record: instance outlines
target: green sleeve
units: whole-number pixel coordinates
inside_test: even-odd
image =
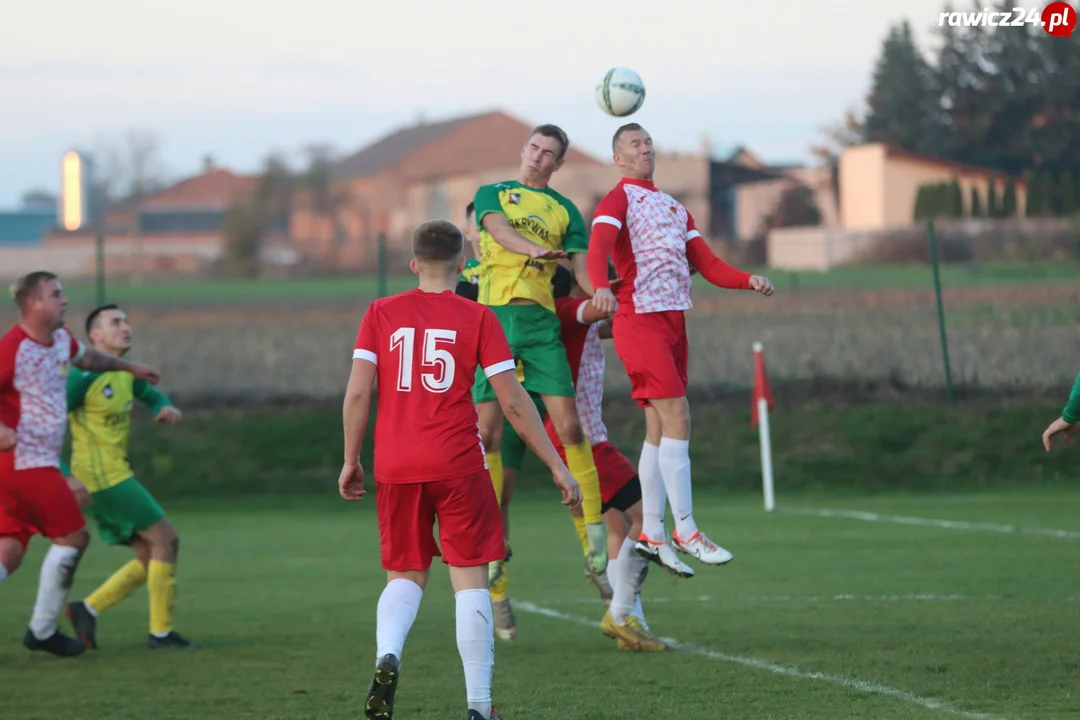
[[[68,412],[75,410],[84,403],[86,393],[94,382],[100,377],[100,373],[92,372],[88,372],[78,368],[72,368],[69,373],[66,387],[67,403]]]
[[[497,186],[492,184],[481,186],[477,191],[474,198],[476,221],[478,227],[483,228],[482,220],[486,214],[494,212],[500,214],[504,214],[503,208],[501,203]]]
[[[171,401],[168,396],[145,380],[137,378],[134,382],[133,391],[136,397],[142,401],[150,407],[151,411],[155,415],[164,408],[172,405]]]
[[[1072,390],[1067,404],[1062,414],[1062,418],[1067,422],[1072,423],[1080,422],[1080,372],[1078,374]]]
[[[567,231],[563,238],[562,249],[568,253],[582,253],[588,251],[588,235],[582,215],[572,201],[560,197],[560,202],[569,215],[569,221]]]
[[[60,471],[65,477],[69,477],[73,476],[70,466],[61,458],[59,462]]]

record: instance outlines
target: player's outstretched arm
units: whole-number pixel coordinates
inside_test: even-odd
[[[580,487],[568,470],[553,445],[544,428],[541,418],[528,394],[517,379],[514,372],[508,370],[488,377],[505,416],[515,431],[544,464],[551,470],[553,478],[563,495],[562,503],[574,509],[580,505],[582,498]]]
[[[481,223],[484,228],[499,245],[508,251],[526,256],[535,259],[543,259],[547,260],[565,258],[567,254],[562,250],[546,248],[525,238],[512,227],[506,217],[500,213],[493,212],[484,215]]]
[[[698,234],[686,244],[686,252],[688,259],[706,280],[717,287],[732,289],[754,290],[768,296],[772,295],[774,290],[770,281],[762,276],[753,275],[729,265],[716,256],[705,240]]]
[[[1044,447],[1047,452],[1051,452],[1054,438],[1059,434],[1064,433],[1067,443],[1071,443],[1080,424],[1080,374],[1078,374],[1067,404],[1060,417],[1050,424],[1044,432],[1042,438]]]
[[[140,379],[145,380],[155,385],[160,379],[159,373],[151,366],[141,363],[129,361],[88,347],[81,357],[72,361],[75,366],[90,372],[105,372],[117,370],[128,372]]]

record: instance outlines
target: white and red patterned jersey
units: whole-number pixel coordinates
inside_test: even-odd
[[[83,356],[85,349],[65,327],[53,331],[50,345],[42,344],[32,338],[17,324],[0,339],[0,422],[16,430],[17,444],[13,451],[15,471],[44,467],[58,467],[67,423],[66,382],[72,363]]]
[[[594,214],[589,249],[589,276],[595,288],[609,287],[607,276],[607,258],[610,253],[621,282],[616,291],[619,313],[646,313],[689,310],[692,306],[691,297],[692,281],[688,259],[696,265],[706,279],[721,287],[748,289],[750,275],[727,265],[714,255],[696,227],[693,217],[681,203],[658,189],[651,181],[625,178],[599,202]]]
[[[575,398],[583,432],[592,447],[608,440],[607,430],[602,420],[603,389],[605,368],[605,355],[599,335],[599,323],[585,324],[583,320],[584,312],[591,298],[574,298],[564,297],[556,300],[556,311],[561,323],[561,337],[566,353],[575,387]],[[557,436],[549,416],[546,421],[549,436],[558,447]]]

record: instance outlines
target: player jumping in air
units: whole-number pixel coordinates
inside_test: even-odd
[[[548,439],[539,416],[513,372],[515,363],[505,336],[492,310],[454,294],[455,283],[464,266],[461,232],[448,221],[428,221],[413,231],[411,268],[419,277],[418,289],[376,301],[367,309],[358,333],[343,411],[345,458],[338,489],[344,499],[360,501],[366,492],[358,456],[366,432],[375,379],[378,387],[374,450],[374,469],[382,564],[389,580],[378,602],[376,667],[365,705],[366,718],[391,718],[405,640],[417,614],[433,557],[442,555],[449,567],[456,600],[457,643],[465,674],[469,720],[495,720],[498,716],[491,704],[491,685],[494,666],[494,637],[487,565],[505,555],[501,514],[487,467],[470,395],[477,369],[487,379],[504,413],[552,473],[565,505],[576,508],[581,502],[581,490]],[[439,543],[433,538],[433,525],[438,521]]]
[[[663,523],[666,496],[670,500],[676,526],[670,541],[676,549],[711,565],[728,563],[733,555],[701,533],[693,518],[689,447],[690,411],[686,396],[688,344],[684,313],[692,307],[690,261],[706,280],[721,288],[753,290],[768,296],[774,292],[768,279],[735,269],[714,256],[685,207],[653,184],[655,158],[651,136],[634,122],[620,127],[613,138],[613,159],[623,173],[622,181],[600,201],[593,218],[588,259],[589,276],[596,291],[591,302],[603,313],[617,310],[613,320],[614,346],[627,371],[634,398],[646,413],[646,437],[638,464],[643,496],[644,528],[635,549],[679,576],[690,577],[694,572],[677,557],[668,544]],[[610,256],[622,281],[614,296],[607,279]]]
[[[471,248],[472,257],[468,259],[458,281],[455,293],[477,301],[480,265],[479,258],[480,254],[475,217],[475,202],[470,202],[466,208],[466,224],[463,233]]]
[[[648,571],[648,560],[633,551],[634,541],[640,534],[642,526],[641,488],[635,467],[609,439],[602,415],[605,358],[601,337],[611,337],[608,315],[596,309],[568,270],[558,267],[553,285],[557,313],[561,323],[563,341],[575,384],[577,402],[584,431],[589,441],[599,476],[605,523],[608,529],[609,564],[606,577],[615,591],[601,625],[602,633],[618,640],[618,649],[653,652],[666,650],[666,645],[648,630],[641,605],[641,589]],[[545,427],[557,449],[563,452],[549,417]]]
[[[1075,436],[1077,428],[1080,423],[1080,374],[1079,372],[1071,392],[1066,406],[1063,410],[1061,416],[1050,424],[1043,433],[1042,438],[1044,448],[1048,453],[1052,450],[1054,439],[1057,435],[1064,433],[1067,444],[1071,443]]]
[[[179,544],[178,534],[157,502],[136,477],[127,459],[133,404],[136,398],[149,406],[157,423],[176,424],[182,415],[165,394],[148,383],[118,371],[97,372],[74,370],[67,379],[67,397],[72,443],[71,473],[89,492],[92,500],[86,511],[95,519],[101,538],[109,545],[127,545],[136,555],[82,601],[69,603],[65,611],[77,634],[87,647],[96,648],[96,617],[131,594],[139,586],[147,584],[149,599],[149,634],[146,642],[151,649],[200,647],[173,630],[172,615],[176,590],[176,568]],[[124,357],[132,347],[132,329],[124,312],[114,304],[97,308],[87,317],[86,330],[92,347],[102,352]]]
[[[574,520],[590,572],[601,574],[607,566],[606,531],[602,519],[600,493],[595,464],[577,412],[572,379],[561,340],[550,284],[557,260],[569,255],[583,278],[586,273],[587,235],[582,217],[574,204],[548,186],[551,176],[562,165],[569,146],[567,135],[554,124],[535,127],[522,147],[520,179],[483,186],[475,194],[475,209],[481,254],[478,302],[492,308],[507,337],[514,357],[522,362],[526,389],[540,395],[566,450],[568,466],[580,485],[583,496],[583,517]],[[478,371],[473,395],[496,494],[501,503],[503,480],[501,452],[502,417],[487,378]],[[501,576],[503,557],[490,571],[493,584]]]
[[[0,582],[19,568],[30,538],[37,533],[53,541],[42,564],[37,599],[23,644],[31,650],[43,650],[59,656],[76,656],[85,651],[84,643],[58,632],[57,622],[71,587],[76,568],[90,540],[76,495],[60,470],[60,458],[67,422],[65,383],[72,366],[95,372],[122,371],[155,384],[159,374],[147,365],[130,362],[81,345],[64,326],[67,302],[56,274],[40,271],[23,276],[12,289],[21,320],[0,339]]]

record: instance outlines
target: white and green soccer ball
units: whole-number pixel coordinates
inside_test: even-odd
[[[645,87],[639,75],[632,69],[620,66],[610,69],[604,76],[596,88],[596,100],[601,109],[607,114],[618,117],[623,117],[631,115],[640,109],[645,99]]]

